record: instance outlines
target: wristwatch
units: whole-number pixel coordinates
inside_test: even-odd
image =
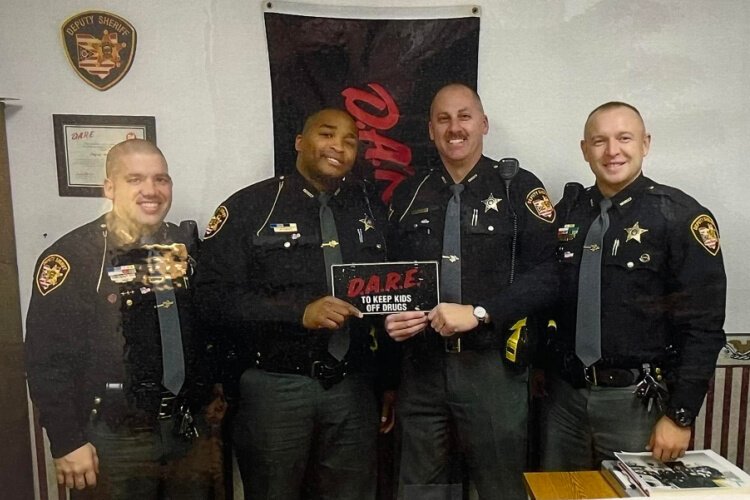
[[[474,316],[480,324],[485,324],[489,323],[489,315],[485,308],[481,306],[475,306],[473,310],[473,314]]]
[[[695,416],[692,411],[684,408],[668,408],[665,414],[677,425],[681,427],[690,427],[693,423],[695,419]]]

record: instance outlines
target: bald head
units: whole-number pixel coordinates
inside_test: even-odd
[[[432,117],[435,109],[435,103],[446,94],[456,91],[464,91],[469,93],[481,113],[484,114],[484,111],[480,96],[478,94],[474,89],[463,83],[452,83],[444,86],[440,89],[438,91],[433,98],[430,108],[430,117]]]
[[[106,160],[106,177],[111,178],[116,170],[122,163],[123,158],[134,154],[151,155],[159,155],[166,165],[164,156],[160,149],[155,145],[149,141],[141,139],[128,139],[113,146],[108,152]]]
[[[634,106],[624,102],[618,101],[610,101],[600,105],[590,112],[585,123],[584,130],[584,138],[589,129],[594,117],[601,112],[622,108],[628,109],[634,113],[643,130],[645,130],[645,124],[639,110]]]

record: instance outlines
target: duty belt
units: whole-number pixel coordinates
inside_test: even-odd
[[[639,369],[613,368],[592,366],[583,368],[583,376],[588,385],[592,386],[613,387],[628,387],[635,384],[640,377],[641,373]]]
[[[596,364],[589,367],[584,367],[581,365],[575,366],[560,370],[560,376],[575,388],[592,387],[612,387],[619,388],[632,386],[638,383],[642,378],[646,368],[652,371],[661,379],[661,369],[655,367],[650,363],[644,363],[638,368],[618,367]]]
[[[500,339],[491,339],[483,336],[477,340],[475,332],[470,332],[465,335],[459,334],[449,337],[441,338],[444,352],[454,354],[469,351],[477,351],[500,350],[504,349],[504,342]]]
[[[464,334],[457,334],[450,337],[442,337],[436,332],[430,329],[415,336],[412,341],[408,342],[405,347],[413,355],[419,356],[430,355],[436,351],[454,354],[470,351],[477,351],[500,350],[504,349],[504,341],[498,337],[492,332],[481,331],[478,329],[473,330]]]
[[[123,391],[123,383],[106,383],[103,396],[95,396],[91,413],[92,417],[103,417],[111,427],[118,427],[123,425],[136,429],[142,428],[146,429],[155,427],[158,421],[171,419],[187,410],[185,397],[173,395],[170,391],[162,391],[158,394],[153,395],[152,401],[156,403],[155,408],[152,404],[146,409],[130,404]]]
[[[256,362],[257,367],[267,372],[295,374],[307,376],[320,382],[323,387],[327,389],[338,383],[344,379],[348,372],[348,361],[343,361],[334,363],[318,360],[305,362],[295,366],[290,366],[276,365],[272,363],[264,363],[259,358]]]
[[[91,419],[103,419],[112,430],[123,426],[133,431],[153,431],[160,428],[162,433],[168,432],[187,441],[200,436],[187,400],[184,396],[176,396],[168,391],[161,391],[158,395],[158,408],[156,412],[138,408],[134,408],[129,404],[123,392],[123,383],[106,383],[104,396],[94,396],[94,406],[91,412]]]

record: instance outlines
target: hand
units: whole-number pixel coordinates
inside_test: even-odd
[[[356,308],[352,305],[337,298],[332,296],[326,296],[308,304],[305,309],[303,316],[303,326],[308,329],[331,329],[333,330],[341,328],[349,317],[354,316],[361,319],[364,315]]]
[[[457,333],[469,331],[477,327],[479,323],[473,312],[475,308],[471,305],[465,305],[450,303],[440,303],[428,313],[428,318],[431,322],[432,328],[444,337],[449,337]]]
[[[398,342],[406,340],[424,330],[428,324],[427,313],[422,311],[407,311],[386,316],[385,321],[385,329],[391,338]]]
[[[77,449],[60,458],[53,459],[55,465],[58,484],[64,485],[68,488],[82,490],[88,487],[92,487],[96,486],[97,475],[99,472],[99,462],[95,447],[91,443],[87,443]]]
[[[675,460],[684,455],[689,443],[691,435],[691,427],[680,427],[667,416],[662,416],[655,425],[652,432],[647,449],[651,451],[653,457],[663,462]]]
[[[383,395],[383,400],[381,412],[379,433],[383,434],[387,434],[394,428],[395,422],[395,409],[396,391],[392,390],[386,390]]]

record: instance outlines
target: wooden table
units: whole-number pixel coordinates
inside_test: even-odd
[[[611,487],[598,471],[582,471],[578,472],[550,472],[524,473],[524,480],[530,500],[589,499],[612,498],[620,498],[616,491]]]

